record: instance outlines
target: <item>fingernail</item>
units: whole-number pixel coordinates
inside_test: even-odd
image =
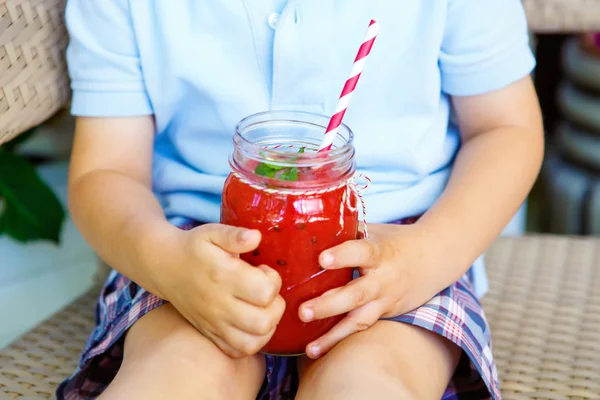
[[[320,355],[320,349],[318,345],[312,345],[310,346],[309,347],[309,353],[311,356],[316,358],[317,357]]]
[[[314,317],[314,312],[312,309],[308,308],[304,308],[302,311],[302,316],[304,321],[307,322],[311,322]]]
[[[321,255],[321,266],[326,267],[327,267],[332,265],[334,261],[334,256],[330,253],[326,252]]]

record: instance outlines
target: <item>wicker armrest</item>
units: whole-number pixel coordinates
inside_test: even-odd
[[[68,101],[70,94],[65,58],[65,51],[68,41],[63,15],[66,0],[0,0],[0,144],[44,121],[54,114]]]

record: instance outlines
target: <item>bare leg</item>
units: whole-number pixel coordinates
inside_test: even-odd
[[[403,399],[431,399],[440,400],[455,370],[462,353],[460,348],[440,336],[411,325],[389,321],[379,321],[371,328],[346,338],[321,359],[314,361],[304,357],[299,360],[300,380],[300,388],[297,396],[298,400]]]
[[[100,398],[113,400],[128,399],[216,399],[255,399],[263,382],[265,371],[265,361],[263,356],[258,355],[241,359],[233,359],[229,357],[188,323],[169,303],[150,312],[134,324],[128,333],[125,342],[123,363],[116,377]]]

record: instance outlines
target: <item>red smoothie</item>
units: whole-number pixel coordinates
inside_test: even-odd
[[[352,279],[352,268],[330,271],[322,270],[317,260],[321,252],[343,242],[357,238],[358,214],[355,196],[343,186],[318,194],[303,195],[300,188],[296,194],[289,190],[279,193],[272,193],[240,180],[238,175],[231,174],[225,183],[222,200],[221,223],[260,230],[262,234],[262,240],[257,250],[241,256],[243,260],[255,266],[265,264],[278,271],[282,279],[281,295],[286,300],[286,309],[273,337],[263,349],[265,353],[283,355],[303,354],[307,344],[323,335],[342,319],[343,315],[303,324],[298,315],[298,308],[304,302],[319,296],[328,290],[345,285]],[[340,184],[330,177],[324,176],[326,186],[327,178],[334,187]],[[301,169],[297,176],[298,184],[302,183],[304,175]]]

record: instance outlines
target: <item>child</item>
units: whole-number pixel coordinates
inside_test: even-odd
[[[250,0],[106,1],[69,0],[66,17],[71,37],[68,58],[73,90],[72,113],[78,117],[70,175],[70,209],[78,228],[100,256],[114,268],[98,300],[97,325],[85,348],[77,372],[58,388],[58,398],[157,399],[405,399],[500,398],[488,327],[478,298],[485,293],[487,281],[479,258],[519,208],[536,178],[543,155],[543,130],[537,99],[529,75],[534,66],[520,0],[431,0],[383,1]],[[304,303],[297,312],[307,322],[350,312],[333,330],[307,346],[307,356],[292,358],[265,356],[258,351],[269,340],[285,306],[279,293],[281,279],[272,268],[254,268],[236,257],[259,246],[260,232],[219,225],[220,194],[229,169],[228,160],[235,123],[246,116],[265,110],[289,109],[331,115],[370,18],[379,21],[381,29],[345,121],[354,130],[358,169],[374,181],[365,195],[369,216],[370,239],[347,242],[320,254],[323,268],[361,267],[364,275],[344,288]]]

